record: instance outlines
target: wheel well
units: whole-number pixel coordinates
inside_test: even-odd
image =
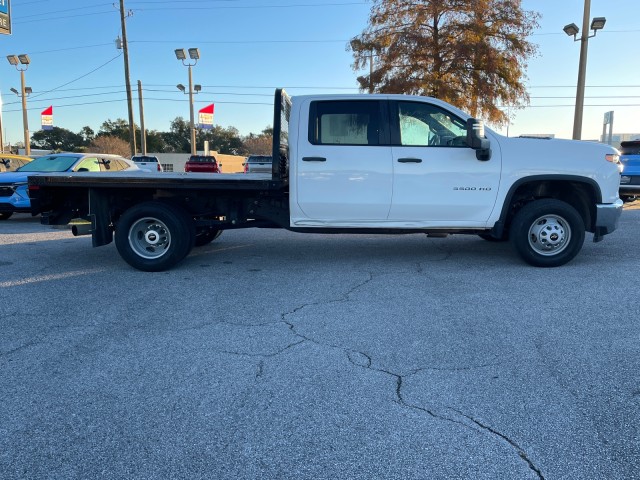
[[[541,180],[520,184],[513,192],[508,202],[508,207],[503,211],[502,220],[506,230],[508,229],[514,216],[523,206],[532,201],[544,198],[554,198],[565,202],[573,206],[583,219],[586,231],[593,232],[595,228],[596,208],[598,201],[596,190],[593,186],[587,183],[573,180]]]

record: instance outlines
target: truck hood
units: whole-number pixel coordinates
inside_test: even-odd
[[[495,134],[500,144],[509,148],[513,148],[521,150],[530,148],[534,151],[554,152],[554,157],[561,157],[565,155],[575,156],[586,155],[593,156],[595,155],[604,160],[605,154],[614,154],[618,153],[616,149],[608,145],[596,142],[575,140],[548,138],[526,137],[506,137]]]

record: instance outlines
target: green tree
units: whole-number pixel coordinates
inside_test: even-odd
[[[181,153],[188,153],[191,151],[190,146],[190,130],[189,123],[185,121],[182,117],[177,117],[170,123],[170,132],[164,132],[160,135],[162,136],[168,152]]]
[[[203,130],[199,129],[196,132],[196,149],[203,152],[205,140],[209,142],[209,149],[224,154],[241,155],[245,153],[244,145],[237,129],[233,127],[224,128],[216,124],[212,129]],[[170,131],[162,134],[168,152],[169,151],[179,153],[191,153],[190,124],[181,117],[176,117],[171,123]]]
[[[163,133],[155,130],[150,131],[146,129],[146,142],[147,152],[166,153],[171,151],[164,138]]]
[[[129,141],[129,125],[127,121],[123,119],[119,118],[114,121],[109,119],[102,124],[98,132],[97,136],[110,136],[117,137],[123,140],[128,143]]]
[[[529,98],[524,84],[527,61],[538,49],[526,39],[538,25],[539,14],[521,9],[521,0],[374,0],[367,28],[348,45],[354,56],[354,70],[359,71],[369,66],[372,59],[374,64],[372,73],[358,77],[361,89],[385,93],[405,93],[437,97],[470,112],[474,116],[481,116],[492,122],[499,124],[506,122],[508,116],[496,106],[501,103],[517,106],[528,103]]]
[[[199,130],[196,135],[198,148],[203,150],[204,146],[204,141],[208,141],[210,150],[217,151],[222,154],[238,155],[242,155],[246,153],[246,149],[237,129],[233,127],[224,128],[216,124],[212,129],[204,130]]]
[[[49,130],[40,130],[33,133],[31,139],[32,145],[39,149],[65,151],[73,151],[84,144],[84,141],[81,135],[72,132],[66,129],[58,127],[54,127]]]
[[[84,145],[88,145],[92,142],[95,137],[95,133],[93,129],[92,129],[88,126],[84,126],[79,133],[79,134],[83,139],[83,143]]]

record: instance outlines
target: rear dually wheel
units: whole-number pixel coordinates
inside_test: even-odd
[[[193,247],[195,242],[195,229],[193,219],[182,209],[176,206],[159,202],[152,201],[133,206],[122,215],[117,223],[115,233],[115,241],[118,251],[124,260],[136,269],[147,271],[161,271],[169,269],[186,257]]]

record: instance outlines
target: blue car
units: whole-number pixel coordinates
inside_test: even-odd
[[[130,170],[140,170],[132,161],[116,155],[89,153],[59,153],[39,157],[24,165],[13,172],[0,173],[0,220],[7,220],[16,212],[30,213],[30,200],[28,196],[28,177],[44,172],[108,172]]]
[[[621,152],[620,159],[623,168],[621,176],[619,196],[626,202],[635,201],[640,194],[640,140],[634,140],[632,141],[625,141],[621,143],[620,152]]]

